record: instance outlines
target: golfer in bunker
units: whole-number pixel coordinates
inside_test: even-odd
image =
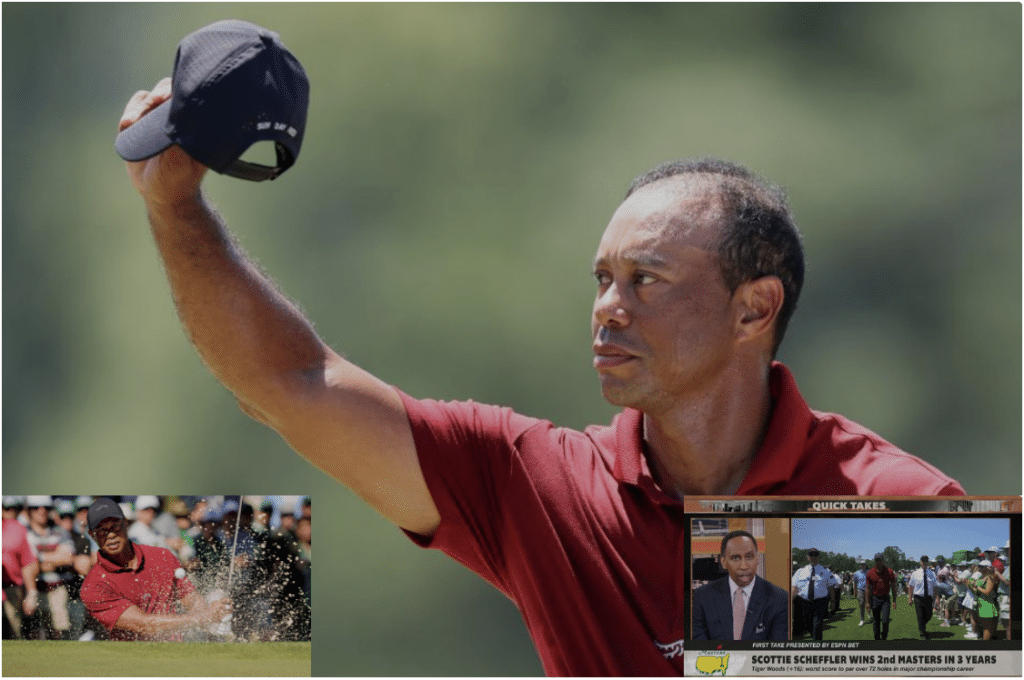
[[[119,505],[109,498],[96,499],[89,509],[87,517],[89,533],[99,546],[97,562],[87,574],[81,588],[81,600],[90,613],[108,629],[112,640],[183,640],[185,632],[206,629],[212,624],[219,623],[231,613],[231,600],[225,598],[208,603],[200,596],[182,568],[176,556],[169,549],[136,544],[128,539],[126,518]]]

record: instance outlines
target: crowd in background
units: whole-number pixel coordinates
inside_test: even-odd
[[[231,596],[234,606],[230,634],[241,640],[309,640],[311,636],[311,499],[299,496],[139,496],[107,496],[119,504],[130,523],[127,536],[135,543],[166,548],[173,551],[200,594],[208,598]],[[84,641],[107,638],[107,630],[89,615],[78,596],[82,581],[97,560],[98,546],[86,529],[87,510],[95,498],[88,496],[3,496],[3,639],[52,639]]]
[[[941,620],[939,627],[963,626],[965,639],[997,639],[1000,623],[1005,633],[1005,639],[1011,639],[1009,545],[1008,541],[1004,547],[993,546],[976,554],[972,559],[961,559],[955,563],[947,563],[944,557],[937,557],[934,564],[928,568],[934,574],[935,589],[928,594],[932,600],[933,614]],[[832,574],[829,584],[828,618],[834,617],[839,611],[841,597],[854,598],[860,603],[861,625],[865,624],[865,598],[859,597],[858,588],[863,588],[863,579],[858,577],[858,572],[842,571]],[[914,592],[912,580],[921,567],[914,568],[894,569],[897,595],[905,597]],[[870,569],[873,563],[863,562],[863,571]],[[868,606],[866,623],[871,623],[871,610]],[[921,579],[923,574],[918,573],[916,578]]]

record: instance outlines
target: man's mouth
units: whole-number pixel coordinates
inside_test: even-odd
[[[593,348],[594,357],[593,362],[594,367],[599,370],[613,367],[621,365],[637,358],[632,352],[618,345],[601,343],[594,343]]]

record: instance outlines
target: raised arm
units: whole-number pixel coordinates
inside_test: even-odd
[[[245,413],[275,429],[308,461],[354,491],[387,518],[406,529],[429,536],[441,521],[421,472],[405,410],[394,389],[341,357],[324,344],[295,304],[286,298],[242,251],[200,189],[206,169],[175,145],[157,156],[141,162],[127,163],[129,176],[145,203],[153,235],[162,259],[180,319],[189,338],[212,373],[233,393]],[[123,130],[171,96],[170,79],[164,79],[150,92],[140,91],[129,101],[118,127]]]

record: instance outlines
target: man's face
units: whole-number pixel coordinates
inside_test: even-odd
[[[884,566],[884,560],[880,559],[875,559],[874,564],[875,562],[875,568],[878,569],[882,569]]]
[[[925,570],[929,568],[929,560],[923,558],[920,562],[921,567]]]
[[[819,558],[819,552],[809,552],[807,556],[808,562],[813,566],[818,564]]]
[[[84,507],[77,510],[75,517],[75,524],[78,528],[80,532],[87,530],[87,521],[88,507]]]
[[[141,522],[147,526],[151,525],[155,517],[156,511],[152,508],[144,508],[137,511],[136,518]]]
[[[127,522],[122,519],[108,517],[101,522],[90,534],[103,552],[110,556],[120,555],[127,548],[129,543],[127,535]]]
[[[310,543],[311,541],[311,520],[303,518],[296,523],[296,534],[300,541]]]
[[[59,525],[67,531],[70,532],[74,529],[74,519],[73,515],[67,514],[63,514],[59,516],[58,521]]]
[[[676,177],[656,182],[637,190],[616,210],[598,246],[594,264],[597,292],[592,317],[595,359],[594,364],[599,373],[604,397],[613,404],[654,412],[667,410],[689,393],[701,393],[722,374],[729,363],[733,337],[734,306],[720,269],[714,246],[719,236],[718,209],[706,185],[697,178]]]
[[[756,544],[747,536],[736,536],[727,542],[723,556],[724,565],[734,583],[741,587],[745,587],[753,581],[758,566],[759,560]]]
[[[43,525],[47,524],[48,518],[49,508],[45,506],[28,506],[27,511],[28,509],[29,518],[32,523]]]

